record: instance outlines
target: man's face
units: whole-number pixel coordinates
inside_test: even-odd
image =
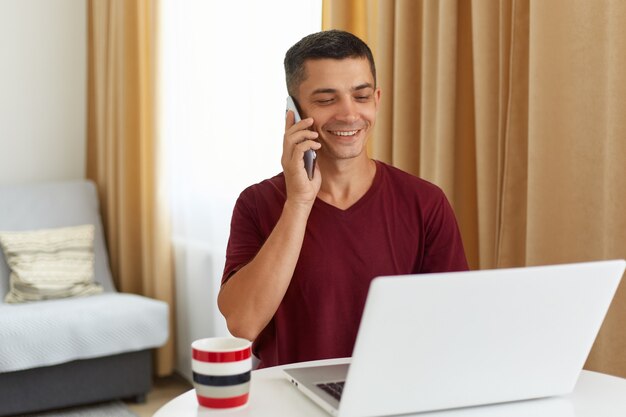
[[[324,157],[332,159],[344,159],[355,158],[364,152],[367,139],[374,125],[380,98],[380,89],[374,87],[374,79],[367,59],[356,58],[338,59],[325,59],[309,60],[305,62],[306,79],[299,86],[297,99],[304,117],[312,117],[314,121],[313,129],[319,133],[319,140],[323,146],[318,152]]]

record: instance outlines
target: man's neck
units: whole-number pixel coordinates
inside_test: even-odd
[[[340,209],[344,210],[348,208],[358,201],[368,191],[371,186],[376,173],[376,166],[375,162],[365,155],[356,158],[329,162],[321,160],[317,162],[320,163],[320,169],[323,173],[321,188],[318,194],[318,198],[327,203]]]

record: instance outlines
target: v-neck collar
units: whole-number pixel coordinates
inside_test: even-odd
[[[372,183],[368,189],[356,202],[346,209],[342,209],[328,203],[317,197],[313,206],[332,214],[345,216],[357,210],[368,202],[374,196],[381,185],[382,181],[382,167],[380,162],[374,159],[376,170]]]

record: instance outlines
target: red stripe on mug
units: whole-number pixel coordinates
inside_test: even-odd
[[[246,348],[246,349],[238,351],[228,352],[209,352],[192,349],[192,353],[193,359],[204,362],[220,363],[225,362],[234,362],[243,360],[247,359],[251,357],[251,352],[250,348]]]
[[[198,400],[199,404],[205,407],[216,408],[228,408],[241,406],[247,403],[249,394],[247,393],[241,396],[226,398],[210,398],[197,395]]]

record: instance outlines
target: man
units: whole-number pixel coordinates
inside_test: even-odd
[[[294,124],[294,112],[287,112],[282,159],[283,173],[243,190],[235,206],[218,304],[232,335],[254,341],[253,350],[262,367],[309,360],[351,356],[370,281],[376,276],[466,270],[467,264],[453,211],[439,187],[366,156],[366,143],[374,125],[381,95],[376,80],[374,61],[369,47],[351,33],[332,30],[309,35],[290,48],[284,61],[288,91],[298,104],[302,120]],[[317,156],[313,179],[308,178],[303,161],[304,151],[315,149]]]

